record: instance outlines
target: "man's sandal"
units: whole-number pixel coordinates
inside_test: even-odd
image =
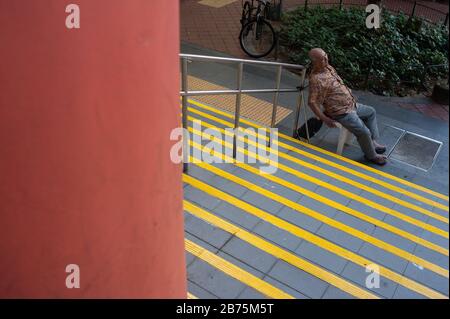
[[[381,156],[380,155],[376,156],[376,157],[372,159],[367,159],[371,162],[378,165],[382,166],[386,164],[387,162],[387,158],[385,156]]]

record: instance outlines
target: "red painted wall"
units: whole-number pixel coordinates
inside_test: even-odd
[[[0,297],[101,297],[184,298],[186,294],[181,169],[170,161],[170,131],[180,125],[179,92],[179,33],[178,0],[151,1],[147,0],[38,0],[0,0]],[[81,11],[81,29],[67,30],[65,7],[71,3],[79,4]],[[65,266],[72,263],[80,265],[81,289],[67,289]]]

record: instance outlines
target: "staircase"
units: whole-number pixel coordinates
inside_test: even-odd
[[[189,298],[442,298],[447,299],[449,295],[448,286],[449,241],[448,196],[442,194],[280,133],[273,145],[279,149],[278,168],[274,174],[261,174],[260,163],[227,163],[209,164],[199,161],[189,164],[187,173],[183,174],[186,245]],[[187,123],[191,136],[202,136],[195,121],[201,121],[202,129],[209,128],[226,135],[225,128],[235,127],[234,114],[189,98],[186,116]],[[223,140],[213,141],[203,134],[203,141],[190,140],[192,160],[196,157],[196,151],[212,144],[231,151],[234,144]],[[246,140],[245,147],[237,150],[252,158],[257,156],[252,149],[252,140]],[[260,127],[255,123],[242,117],[239,122],[240,129]]]

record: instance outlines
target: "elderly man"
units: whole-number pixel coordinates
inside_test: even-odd
[[[313,67],[309,79],[309,106],[318,118],[322,120],[328,127],[336,127],[336,121],[355,135],[362,150],[369,161],[379,165],[384,165],[387,161],[385,156],[381,155],[386,151],[386,147],[377,143],[379,136],[378,128],[376,118],[376,111],[371,107],[357,103],[351,91],[343,82],[335,70],[328,62],[328,57],[325,51],[319,48],[310,50],[309,55]],[[325,111],[320,110],[322,105]]]

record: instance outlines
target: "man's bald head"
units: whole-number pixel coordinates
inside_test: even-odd
[[[328,64],[328,57],[326,53],[323,49],[319,48],[314,48],[309,51],[309,57],[312,63],[314,68],[322,68],[327,66]]]

